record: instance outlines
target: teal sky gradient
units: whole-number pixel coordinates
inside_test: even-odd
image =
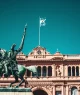
[[[42,17],[46,17],[46,25],[45,27],[41,27],[41,46],[45,47],[51,54],[54,54],[58,48],[61,53],[64,54],[80,54],[80,0],[0,0],[0,47],[5,49],[8,50],[9,50],[12,44],[15,43],[17,44],[16,48],[18,48],[20,44],[24,28],[24,27],[27,22],[28,26],[27,33],[24,45],[23,51],[26,55],[27,54],[32,51],[33,48],[37,46],[38,46],[38,41],[39,23],[39,16]]]

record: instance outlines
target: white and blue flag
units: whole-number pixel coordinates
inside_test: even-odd
[[[46,21],[45,23],[46,19],[42,18],[40,18],[40,27],[43,26],[47,25],[46,24]]]

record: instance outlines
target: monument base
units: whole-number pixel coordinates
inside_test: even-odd
[[[0,88],[0,95],[33,95],[33,94],[30,88]]]

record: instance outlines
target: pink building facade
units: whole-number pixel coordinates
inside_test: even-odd
[[[80,55],[64,55],[62,54],[57,50],[55,54],[51,54],[44,48],[40,46],[39,46],[35,48],[27,55],[26,55],[22,53],[21,53],[17,55],[17,59],[18,63],[26,66],[36,65],[38,72],[39,79],[38,79],[33,75],[34,74],[28,71],[27,70],[24,77],[25,79],[25,83],[23,83],[21,87],[27,87],[25,88],[30,87],[32,90],[34,95],[80,95]],[[0,78],[0,87],[7,86],[11,83],[10,82],[14,80],[13,76],[9,77],[11,78]],[[28,80],[28,85],[27,83]]]

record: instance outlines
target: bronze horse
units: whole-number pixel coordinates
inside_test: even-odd
[[[5,77],[9,77],[11,75],[13,75],[15,79],[15,81],[10,84],[9,87],[13,86],[11,85],[20,81],[18,81],[19,77],[21,80],[19,84],[15,86],[18,87],[24,82],[25,82],[24,77],[23,77],[26,71],[27,70],[28,70],[34,74],[36,78],[37,77],[38,78],[37,70],[36,66],[30,66],[26,67],[22,65],[18,65],[18,71],[14,71],[16,72],[12,71],[12,68],[9,67],[11,67],[9,62],[10,61],[5,58],[5,57],[7,53],[6,50],[2,49],[0,49],[0,77],[2,77],[5,73],[6,72],[4,66],[6,63],[9,63],[8,68],[8,76],[4,76]]]

